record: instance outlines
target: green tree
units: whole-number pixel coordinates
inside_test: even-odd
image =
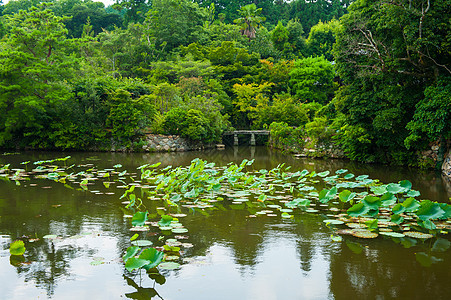
[[[309,57],[295,61],[294,66],[290,73],[290,85],[297,98],[304,102],[317,102],[324,105],[332,98],[334,90],[334,70],[332,64],[323,57]]]
[[[339,21],[334,19],[326,23],[320,22],[312,27],[309,33],[309,36],[307,40],[307,45],[309,54],[313,56],[324,56],[327,60],[331,61],[335,60],[334,59],[332,51],[335,41],[335,37],[337,33],[340,28]]]
[[[68,99],[71,95],[70,85],[66,82],[74,77],[75,60],[65,52],[68,42],[66,38],[67,31],[63,25],[64,18],[55,16],[49,8],[49,4],[43,3],[26,11],[22,10],[15,14],[6,16],[6,20],[9,32],[1,43],[0,62],[0,106],[3,111],[0,121],[0,145],[3,145],[15,137],[24,138],[24,140],[43,139],[47,136],[46,130],[51,117],[50,113],[58,102],[62,102]]]
[[[149,25],[149,29],[152,35],[155,39],[155,44],[160,47],[165,47],[168,51],[182,45],[186,45],[206,38],[205,29],[203,25],[206,20],[208,15],[205,9],[198,6],[198,4],[187,0],[156,0],[152,2],[152,9],[146,15],[146,21]]]
[[[275,48],[280,51],[284,51],[292,49],[291,48],[291,46],[289,42],[288,43],[289,37],[289,33],[286,27],[284,26],[283,25],[281,21],[279,21],[277,25],[271,33],[271,39],[273,43]]]
[[[258,8],[254,3],[241,7],[239,11],[240,17],[233,21],[241,27],[241,31],[243,35],[247,36],[250,40],[256,38],[256,28],[258,28],[259,24],[265,20],[265,17],[259,16],[262,12],[262,8]]]

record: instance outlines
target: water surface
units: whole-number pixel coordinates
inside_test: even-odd
[[[273,299],[448,299],[451,292],[449,281],[451,277],[451,251],[431,252],[432,240],[420,241],[415,245],[402,245],[388,238],[364,240],[345,235],[341,243],[335,243],[330,240],[331,231],[322,221],[325,215],[302,213],[296,214],[294,220],[284,220],[279,217],[248,218],[249,212],[224,204],[222,210],[199,210],[181,207],[179,211],[188,215],[181,220],[189,231],[184,241],[194,246],[182,248],[182,267],[176,271],[161,270],[166,279],[164,284],[155,283],[145,275],[133,277],[125,269],[121,257],[130,243],[130,220],[123,217],[126,212],[120,198],[124,190],[113,185],[107,189],[99,182],[89,187],[89,191],[77,190],[75,185],[65,185],[48,180],[23,181],[19,187],[15,182],[0,181],[0,299],[150,299]],[[219,151],[153,154],[93,153],[60,153],[34,152],[0,156],[0,164],[11,163],[13,167],[24,168],[19,162],[43,160],[71,155],[70,164],[93,164],[101,168],[109,168],[119,163],[130,172],[136,172],[136,168],[142,164],[160,162],[164,165],[189,165],[190,161],[197,157],[223,165],[248,159],[256,159],[253,167],[270,169],[282,163],[292,166],[293,170],[330,171],[346,168],[356,175],[367,174],[384,182],[397,182],[407,178],[421,194],[421,199],[448,202],[451,194],[446,182],[440,174],[412,169],[352,163],[342,160],[322,160],[300,159],[261,147],[237,147]],[[23,237],[40,239],[26,244],[25,262],[10,257],[8,249],[10,241]],[[440,260],[427,268],[417,261],[416,254],[421,252]],[[144,234],[158,246],[157,228]],[[42,239],[47,234],[54,234],[63,238],[54,240]],[[157,200],[148,205],[162,210],[162,206]],[[96,261],[103,261],[101,265],[92,265]]]

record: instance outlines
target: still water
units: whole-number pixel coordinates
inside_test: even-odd
[[[124,217],[124,206],[120,197],[124,190],[112,185],[108,187],[99,182],[84,191],[72,186],[41,179],[21,182],[20,187],[14,182],[0,180],[0,299],[197,299],[431,299],[451,299],[451,251],[435,252],[431,250],[433,240],[419,241],[415,245],[398,243],[389,238],[363,239],[343,235],[343,242],[331,242],[331,230],[321,221],[325,218],[320,214],[298,213],[294,219],[286,220],[276,217],[248,218],[249,213],[226,205],[216,210],[202,210],[182,207],[183,223],[189,231],[183,238],[181,268],[174,270],[160,270],[165,279],[155,282],[143,274],[134,277],[125,270],[121,257],[130,243],[130,220]],[[0,165],[10,163],[12,168],[24,168],[21,162],[43,160],[70,155],[69,164],[92,164],[101,169],[120,164],[130,172],[136,172],[137,167],[146,163],[162,162],[162,166],[188,165],[196,156],[222,166],[230,162],[241,162],[244,158],[256,160],[252,167],[270,169],[281,163],[292,166],[292,170],[332,171],[345,168],[357,175],[366,174],[385,183],[409,179],[422,198],[449,203],[451,188],[439,174],[412,169],[360,164],[339,160],[322,160],[300,159],[261,147],[235,147],[220,151],[152,154],[90,153],[60,153],[32,152],[0,156]],[[24,261],[9,255],[9,245],[13,240],[26,237],[27,242]],[[434,261],[430,266],[424,266],[417,259],[417,253],[424,253]],[[144,234],[158,246],[157,231]],[[57,239],[42,239],[50,234],[62,237]],[[154,202],[156,211],[165,208]]]

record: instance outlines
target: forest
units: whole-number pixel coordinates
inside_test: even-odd
[[[206,143],[219,142],[223,132],[232,129],[266,129],[286,147],[293,143],[303,147],[305,143],[338,147],[352,160],[427,167],[434,167],[431,162],[422,160],[419,153],[434,143],[440,144],[439,163],[451,137],[451,0],[330,0],[256,1],[120,0],[111,6],[89,0],[59,0],[44,2],[37,0],[14,0],[0,6],[0,149],[109,150],[112,146],[140,150],[145,133],[178,135]]]

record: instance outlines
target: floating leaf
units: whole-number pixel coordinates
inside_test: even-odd
[[[347,180],[350,179],[354,178],[355,175],[351,173],[347,174],[343,177],[343,178]]]
[[[188,229],[184,228],[173,228],[172,231],[173,233],[180,234],[188,232]]]
[[[325,177],[329,175],[330,173],[330,171],[326,171],[316,174],[321,177]]]
[[[393,193],[391,194],[395,194],[399,193],[404,192],[405,189],[398,184],[393,183],[389,183],[391,184],[388,184],[386,188],[388,192]]]
[[[322,221],[327,224],[337,225],[344,224],[344,222],[339,220],[331,219],[327,219]]]
[[[10,244],[10,246],[9,250],[11,255],[15,255],[19,256],[24,254],[26,250],[25,247],[24,242],[21,240],[16,240]]]
[[[160,264],[159,263],[159,267],[162,269],[168,270],[172,270],[180,268],[180,264],[179,264],[175,262],[164,262]]]
[[[400,233],[394,232],[379,232],[379,234],[391,237],[400,238],[405,236],[405,235]]]
[[[284,218],[292,218],[293,216],[285,212],[281,214],[281,217]]]
[[[134,234],[130,239],[130,241],[132,241],[136,240],[139,236],[139,234]]]
[[[358,181],[362,181],[368,178],[370,176],[368,175],[359,175],[361,176],[357,176],[355,179]]]
[[[137,240],[132,242],[132,245],[137,246],[143,247],[147,246],[151,246],[153,243],[151,241],[145,240]]]
[[[336,236],[332,235],[330,236],[332,241],[335,242],[342,242],[342,237],[340,236]]]
[[[404,233],[406,236],[419,239],[428,239],[434,237],[432,236],[434,235],[425,233],[414,231],[409,231]]]
[[[418,191],[414,190],[410,190],[406,195],[409,197],[417,197],[421,195],[422,194]]]
[[[356,237],[363,238],[375,238],[379,235],[378,234],[369,230],[363,229],[355,229],[351,230],[353,231],[352,235]]]
[[[56,239],[57,237],[57,235],[46,235],[42,237],[45,239]]]
[[[369,189],[376,195],[382,195],[386,193],[387,193],[386,186],[384,185],[380,186],[373,186]]]
[[[345,169],[340,169],[335,172],[337,174],[343,174],[347,172],[349,170]]]

